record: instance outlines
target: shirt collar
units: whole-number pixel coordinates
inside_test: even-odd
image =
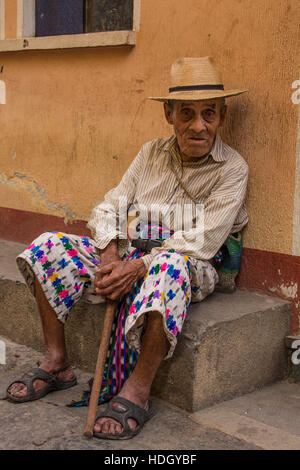
[[[221,162],[226,161],[228,157],[224,151],[223,141],[217,132],[215,140],[209,155],[217,162]],[[171,153],[172,155],[177,157],[176,160],[181,160],[178,147],[177,140],[175,135],[172,135],[167,141],[162,143],[160,147],[160,150],[166,151]]]
[[[214,143],[211,150],[210,154],[216,162],[221,162],[226,161],[228,157],[226,153],[224,151],[224,146],[221,138],[219,134],[217,132]]]

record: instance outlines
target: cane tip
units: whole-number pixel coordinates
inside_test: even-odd
[[[85,437],[91,438],[93,435],[93,431],[89,429],[85,429],[84,432],[84,436],[87,436]]]

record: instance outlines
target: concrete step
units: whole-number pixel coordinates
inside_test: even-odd
[[[290,303],[277,298],[246,291],[239,290],[232,294],[215,293],[200,303],[191,305],[173,358],[162,363],[152,388],[153,395],[191,412],[210,406],[220,401],[229,399],[286,377],[288,369],[288,356],[284,337],[289,333]],[[43,337],[37,309],[34,301],[17,270],[15,262],[16,255],[22,251],[25,246],[15,243],[0,240],[0,334],[9,337],[16,342],[43,351]],[[66,340],[70,359],[76,366],[93,373],[95,365],[101,332],[103,326],[104,306],[87,304],[81,301],[75,307],[66,326]]]
[[[261,389],[233,399],[196,412],[190,415],[191,419],[198,424],[224,433],[229,436],[257,446],[262,449],[269,450],[300,450],[300,411],[299,407],[300,401],[300,383],[292,383],[290,378],[289,380],[266,386]]]

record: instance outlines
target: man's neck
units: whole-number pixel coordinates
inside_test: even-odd
[[[179,152],[181,160],[184,162],[199,162],[203,159],[208,156],[210,152],[207,153],[203,155],[198,157],[196,156],[194,157],[188,156],[183,153]]]

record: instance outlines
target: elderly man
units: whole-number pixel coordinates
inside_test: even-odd
[[[190,301],[200,301],[213,292],[218,281],[218,275],[211,261],[229,235],[240,231],[248,223],[244,204],[248,173],[247,164],[237,152],[221,141],[218,131],[224,120],[226,112],[225,98],[244,93],[240,90],[225,91],[210,57],[179,59],[171,67],[171,85],[168,96],[152,99],[164,102],[164,111],[167,122],[173,126],[175,135],[170,138],[161,138],[145,144],[126,172],[118,186],[106,194],[105,201],[94,208],[88,224],[93,238],[51,232],[41,235],[17,258],[18,265],[37,301],[41,316],[47,352],[41,364],[8,387],[7,394],[10,399],[17,402],[35,400],[54,390],[64,389],[77,384],[68,360],[64,336],[64,325],[70,310],[81,297],[91,295],[91,288],[101,301],[122,299],[138,281],[140,288],[130,302],[125,328],[126,340],[140,355],[133,371],[96,421],[94,431],[95,437],[113,439],[127,439],[137,434],[152,415],[152,409],[149,397],[152,383],[161,361],[172,356],[183,324]],[[158,223],[157,234],[146,243],[140,233],[149,234],[147,222],[139,220],[137,229],[140,239],[131,242],[116,220],[121,218],[120,207],[125,205],[126,212],[131,206],[140,207],[181,207],[184,214],[186,206],[196,209],[197,204],[203,208],[204,224],[195,223],[197,211],[188,212],[191,224],[187,227],[182,225],[182,217],[174,217],[170,228]],[[144,251],[140,257],[132,257],[134,245]],[[166,229],[170,232],[164,237]]]

